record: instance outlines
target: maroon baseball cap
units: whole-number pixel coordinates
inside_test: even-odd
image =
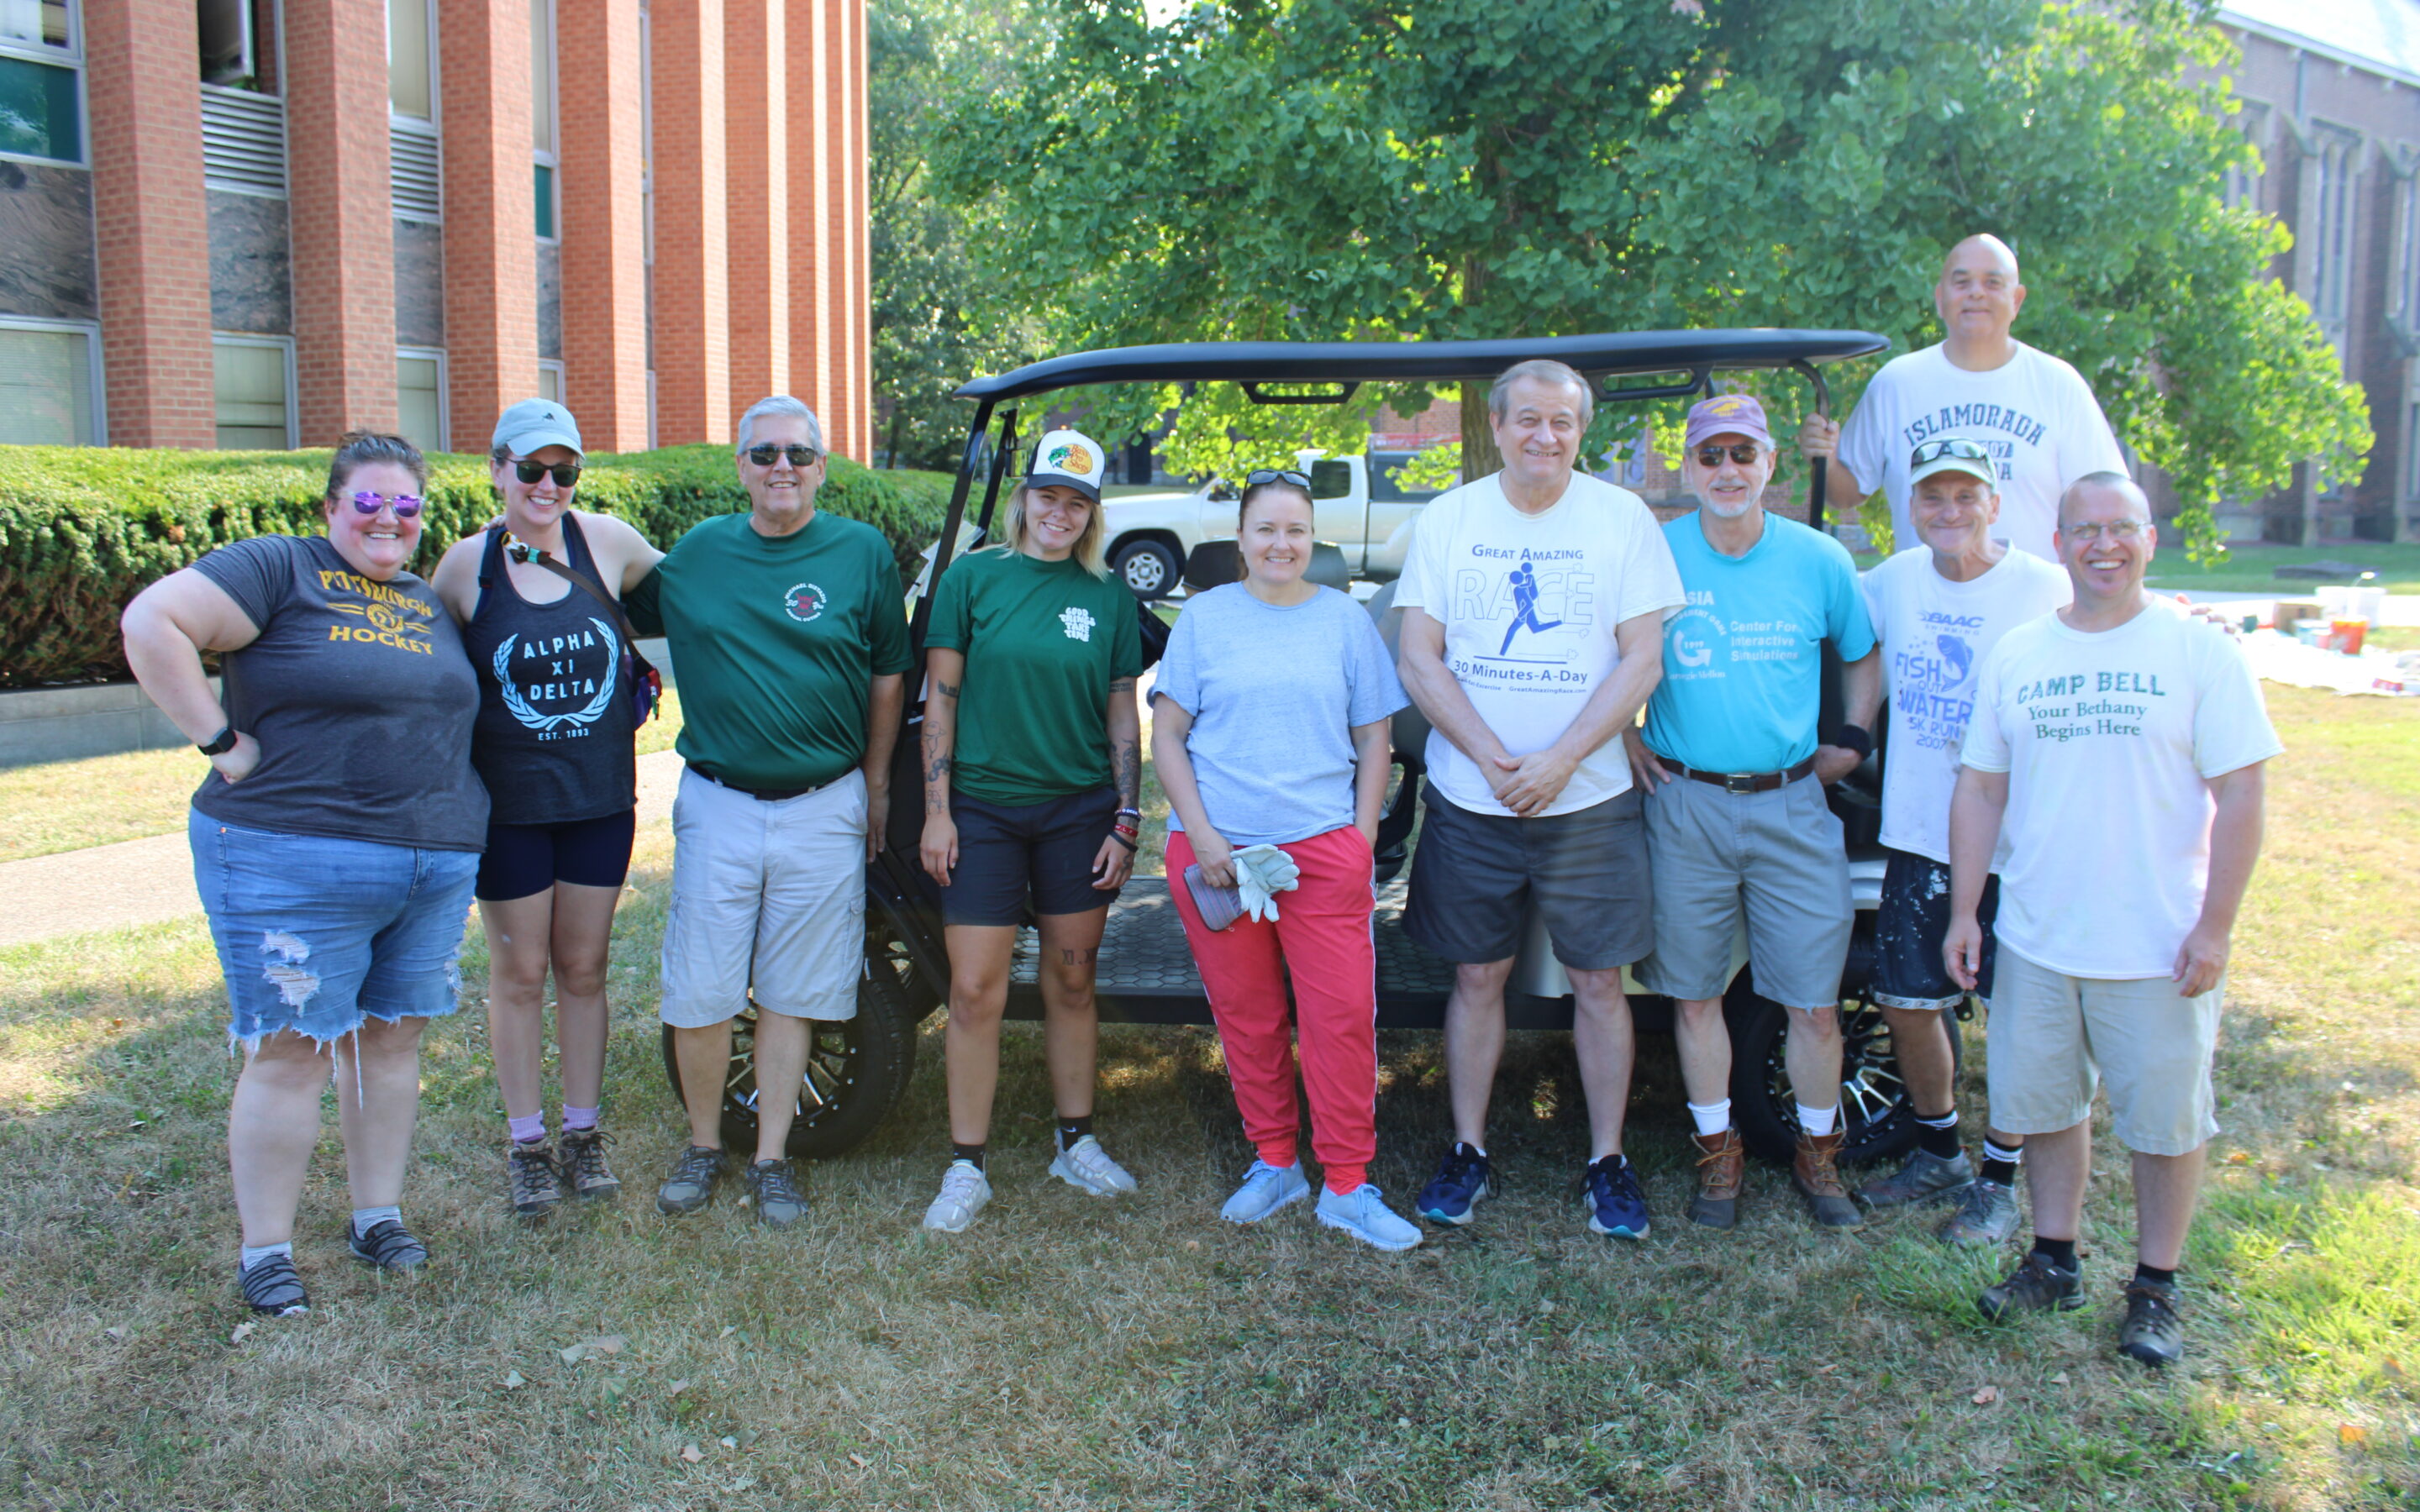
[[[1693,405],[1688,411],[1684,445],[1692,450],[1708,437],[1723,434],[1740,434],[1771,448],[1774,444],[1762,407],[1756,397],[1742,393],[1712,395]]]

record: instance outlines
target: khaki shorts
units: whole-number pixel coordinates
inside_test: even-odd
[[[1737,794],[1682,776],[1659,785],[1645,802],[1646,829],[1653,873],[1652,953],[1636,968],[1643,990],[1689,1000],[1721,999],[1730,988],[1734,941],[1745,921],[1755,991],[1786,1008],[1812,1011],[1836,1005],[1854,928],[1854,906],[1840,820],[1829,810],[1823,785],[1810,776],[1761,794]]]
[[[719,785],[684,768],[673,814],[675,849],[671,901],[661,950],[661,1019],[675,1027],[704,1027],[733,1018],[752,997],[760,1009],[788,1017],[837,1021],[854,1017],[863,964],[864,857],[868,803],[862,775],[855,771],[815,792],[770,803]]]
[[[2218,1134],[2211,1072],[2225,982],[2195,998],[2180,997],[2169,978],[2112,980],[2069,977],[2026,959],[2002,944],[1987,1030],[1989,1118],[1993,1126],[2013,1134],[2037,1134],[2059,1132],[2087,1119],[2097,1084],[2105,1078],[2117,1138],[2133,1151],[2156,1155],[2186,1155]]]

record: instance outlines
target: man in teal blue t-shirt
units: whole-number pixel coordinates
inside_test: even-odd
[[[1665,622],[1664,677],[1648,702],[1646,730],[1625,737],[1642,791],[1653,878],[1653,953],[1637,968],[1641,986],[1676,1000],[1676,1037],[1701,1161],[1692,1219],[1714,1227],[1732,1227],[1745,1165],[1730,1107],[1730,1046],[1721,1004],[1730,977],[1732,942],[1744,916],[1757,992],[1790,1010],[1786,1057],[1801,1125],[1792,1178],[1818,1226],[1854,1228],[1862,1221],[1834,1165],[1844,1134],[1838,1108],[1842,1050],[1836,1003],[1854,917],[1841,828],[1823,791],[1869,755],[1883,687],[1878,649],[1850,554],[1831,537],[1761,507],[1776,458],[1761,405],[1748,394],[1723,394],[1701,401],[1689,411],[1682,472],[1701,507],[1665,525],[1687,604]],[[1843,662],[1847,720],[1835,746],[1818,744],[1823,642],[1829,640]]]

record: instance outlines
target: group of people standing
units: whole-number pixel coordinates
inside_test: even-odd
[[[1253,1224],[1313,1194],[1297,1149],[1296,1039],[1319,1174],[1316,1220],[1388,1251],[1421,1240],[1371,1181],[1376,1083],[1372,876],[1394,715],[1415,703],[1431,728],[1405,930],[1455,966],[1444,1040],[1455,1137],[1413,1206],[1430,1223],[1466,1225],[1497,1183],[1485,1139],[1511,969],[1534,914],[1570,981],[1591,1153],[1581,1184],[1591,1232],[1643,1239],[1651,1214],[1621,1141],[1635,1048],[1622,972],[1671,1000],[1698,1164],[1689,1218],[1730,1228],[1746,1185],[1723,1009],[1743,933],[1757,993],[1783,1006],[1800,1134],[1791,1180],[1815,1225],[1854,1228],[1867,1206],[1955,1199],[1945,1239],[1993,1245],[2015,1234],[2017,1166],[2032,1151],[2035,1240],[2019,1269],[1979,1300],[1986,1315],[2082,1304],[2076,1242],[2099,1079],[2134,1158],[2139,1245],[2120,1348],[2154,1364],[2181,1350],[2174,1276],[2213,1118],[2210,1073],[2229,931],[2258,848],[2261,764],[2279,748],[2240,654],[2142,583],[2157,532],[2084,380],[2009,334],[2024,296],[2013,254],[1987,236],[1953,249],[1935,292],[1947,339],[1885,367],[1844,428],[1810,417],[1797,438],[1839,501],[1885,491],[1909,547],[1863,577],[1836,540],[1761,507],[1778,448],[1754,396],[1717,393],[1690,409],[1680,471],[1699,507],[1659,527],[1638,497],[1577,470],[1594,391],[1559,363],[1521,363],[1493,386],[1489,419],[1505,465],[1429,504],[1398,589],[1400,656],[1351,596],[1315,584],[1310,479],[1284,469],[1250,473],[1238,501],[1239,581],[1188,598],[1152,687],[1154,763],[1170,802],[1169,890],[1202,973],[1254,1159],[1221,1215]],[[752,1001],[757,1085],[799,1086],[817,1034],[859,1011],[866,859],[882,850],[913,652],[889,546],[872,527],[816,509],[826,451],[813,412],[778,395],[741,417],[736,460],[751,510],[705,521],[662,553],[620,521],[573,509],[582,449],[569,413],[533,399],[499,422],[490,465],[503,516],[414,578],[426,465],[395,437],[349,437],[331,467],[324,535],[240,541],[147,588],[125,612],[129,661],[215,768],[194,798],[192,844],[245,1060],[229,1121],[246,1300],[268,1314],[307,1305],[290,1241],[321,1088],[335,1075],[354,1204],[351,1253],[391,1270],[427,1258],[399,1209],[426,1023],[453,1011],[465,903],[477,898],[491,957],[489,1015],[516,1212],[618,1193],[600,1131],[607,943],[633,839],[636,635],[668,636],[684,704],[661,999],[690,1125],[657,1206],[693,1212],[736,1173],[766,1226],[805,1217],[787,1096],[758,1099],[757,1149],[735,1163],[720,1127],[735,1014]],[[1143,650],[1134,601],[1103,566],[1102,446],[1062,429],[1041,439],[998,544],[957,558],[935,583],[922,673],[920,862],[939,891],[951,979],[945,1041],[951,1151],[924,1226],[963,1232],[993,1198],[986,1148],[1017,929],[1035,922],[1057,1180],[1107,1197],[1137,1187],[1096,1134],[1094,971],[1107,916],[1140,844]],[[1884,698],[1892,705],[1875,980],[1922,1134],[1905,1166],[1852,1193],[1841,1179],[1839,988],[1854,916],[1841,830],[1823,792],[1869,756]],[[1961,1141],[1946,1011],[1973,992],[1991,1004],[1990,1114],[1979,1166]],[[540,1097],[547,978],[553,977],[564,1105],[551,1142]],[[1819,734],[1824,646],[1842,663],[1843,723]]]

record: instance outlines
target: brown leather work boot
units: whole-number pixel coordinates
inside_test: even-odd
[[[1838,1129],[1818,1139],[1800,1129],[1792,1168],[1792,1183],[1804,1196],[1813,1221],[1821,1227],[1851,1229],[1863,1227],[1862,1214],[1843,1185],[1834,1163],[1845,1136],[1845,1131]]]
[[[1744,1185],[1745,1150],[1739,1135],[1732,1128],[1713,1136],[1692,1134],[1692,1141],[1699,1152],[1699,1191],[1690,1207],[1689,1218],[1702,1226],[1727,1230],[1736,1225],[1737,1201]]]

